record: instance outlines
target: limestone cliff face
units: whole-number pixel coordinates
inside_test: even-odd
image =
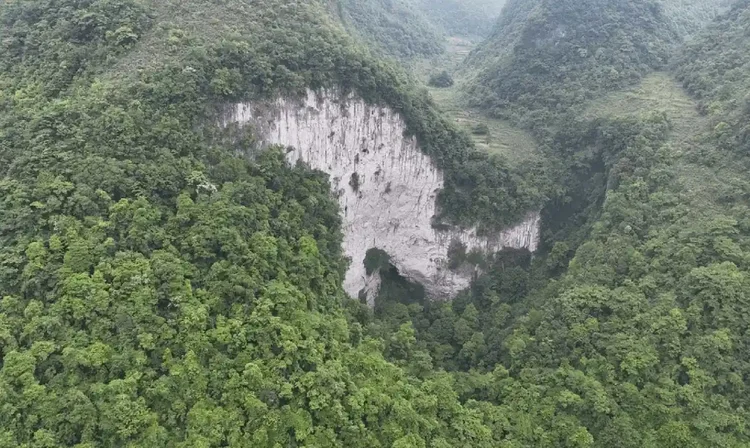
[[[508,247],[536,250],[539,238],[539,213],[531,213],[524,222],[491,238],[478,237],[474,229],[453,229],[441,232],[432,228],[431,221],[436,212],[436,197],[443,185],[443,174],[419,148],[416,139],[405,135],[405,124],[400,116],[387,108],[371,106],[352,96],[345,97],[329,92],[309,92],[303,100],[282,98],[270,103],[243,103],[230,106],[223,118],[223,125],[253,126],[265,145],[279,144],[290,147],[287,156],[289,163],[303,162],[330,175],[332,188],[340,203],[344,226],[344,252],[352,261],[344,282],[345,290],[355,298],[363,290],[370,296],[376,293],[379,282],[367,275],[363,261],[370,248],[382,249],[391,256],[391,261],[403,276],[424,285],[428,294],[435,298],[450,298],[469,285],[472,273],[449,271],[447,252],[452,241],[459,240],[470,250],[474,248],[492,252]]]

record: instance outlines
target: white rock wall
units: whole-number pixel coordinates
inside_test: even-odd
[[[489,239],[476,236],[475,229],[440,232],[432,228],[431,220],[436,211],[436,196],[443,187],[443,174],[419,148],[415,138],[405,136],[405,124],[400,116],[387,108],[370,106],[355,97],[343,98],[327,91],[319,94],[309,91],[305,100],[281,98],[272,104],[243,103],[232,106],[223,119],[224,126],[234,123],[253,126],[260,135],[264,145],[279,144],[290,147],[287,157],[291,164],[301,160],[313,168],[330,174],[332,187],[339,199],[344,225],[344,253],[353,260],[344,280],[345,290],[355,298],[363,288],[371,299],[376,293],[380,281],[368,277],[363,263],[367,250],[378,247],[388,253],[401,274],[424,285],[428,294],[435,298],[450,298],[470,284],[472,272],[456,273],[447,269],[447,250],[452,240],[458,238],[469,250],[476,248],[493,252],[506,247],[536,249],[539,239],[539,213],[533,213],[521,224]],[[354,172],[359,179],[357,192],[351,185]]]

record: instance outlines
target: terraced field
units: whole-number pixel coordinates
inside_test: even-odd
[[[645,113],[656,112],[665,112],[674,125],[673,134],[675,141],[687,141],[706,125],[706,120],[700,116],[692,99],[686,94],[682,88],[668,73],[656,72],[645,77],[639,85],[619,92],[614,92],[591,103],[583,114],[584,118],[637,116]]]
[[[704,142],[705,135],[711,132],[716,123],[698,113],[695,103],[669,74],[658,72],[648,76],[638,85],[632,88],[611,94],[591,103],[583,115],[584,118],[636,116],[654,112],[665,112],[672,123],[673,128],[668,147],[669,155],[673,161],[676,172],[674,182],[687,204],[694,208],[720,213],[724,199],[732,197],[740,190],[738,186],[747,183],[745,174],[742,168],[743,164],[738,162],[736,154],[720,151]]]
[[[465,103],[460,94],[462,85],[470,74],[463,70],[458,70],[461,63],[478,42],[459,37],[448,37],[446,44],[447,52],[435,58],[415,62],[412,68],[415,74],[426,83],[430,75],[445,70],[453,75],[455,83],[453,87],[447,88],[428,88],[433,98],[443,111],[471,136],[478,148],[504,157],[510,161],[519,163],[539,157],[535,142],[531,136],[524,131],[503,120],[494,119],[485,115],[481,111],[469,108]]]
[[[430,89],[433,97],[444,112],[461,128],[470,134],[477,148],[481,149],[489,153],[503,156],[512,162],[526,161],[539,156],[534,140],[529,134],[505,121],[488,117],[480,111],[464,106],[457,90],[455,87],[450,89]]]

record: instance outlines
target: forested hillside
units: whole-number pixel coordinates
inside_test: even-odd
[[[495,23],[506,0],[337,0],[333,2],[335,12],[352,34],[360,38],[365,45],[369,45],[383,52],[387,55],[405,61],[421,58],[427,58],[441,54],[445,51],[444,37],[449,36],[462,36],[476,38],[489,34]]]
[[[578,1],[510,0],[491,37],[468,58],[470,68],[478,72],[468,91],[473,104],[489,110],[492,114],[522,122],[527,128],[541,125],[596,96],[638,82],[644,74],[665,64],[671,48],[678,38],[658,4],[645,0],[588,0]]]
[[[747,0],[738,1],[728,14],[722,16],[705,31],[689,42],[686,48],[675,59],[674,64],[677,77],[691,94],[698,99],[701,112],[709,116],[715,124],[714,136],[725,150],[747,154],[750,149],[750,69],[750,41],[747,30],[750,29],[750,13]]]
[[[337,9],[340,17],[353,34],[360,37],[364,43],[372,45],[390,56],[402,59],[430,56],[444,52],[440,31],[429,22],[424,15],[420,14],[411,0],[337,0]]]
[[[750,125],[750,0],[741,0],[709,24],[716,10],[701,3],[636,0],[510,0],[493,32],[462,68],[472,81],[468,94],[483,110],[529,129],[538,146],[534,162],[514,164],[476,150],[471,138],[443,117],[424,89],[384,54],[406,58],[438,52],[442,41],[419,4],[396,1],[320,0],[0,0],[0,447],[66,447],[679,448],[747,448],[750,444]],[[334,89],[395,110],[446,178],[434,224],[449,222],[496,232],[529,211],[542,208],[543,232],[540,252],[506,250],[483,257],[452,244],[455,263],[470,262],[477,280],[452,302],[433,302],[389,265],[387,253],[367,260],[384,281],[373,311],[344,294],[341,215],[325,174],[285,162],[284,148],[259,149],[253,128],[238,137],[217,126],[219,112],[229,103],[301,96],[308,89]],[[433,0],[448,12],[455,1]]]
[[[747,423],[748,327],[747,267],[743,262],[749,250],[746,223],[748,208],[735,205],[733,210],[690,209],[689,195],[681,192],[693,186],[680,177],[677,149],[664,144],[669,125],[660,115],[644,121],[619,120],[589,124],[588,150],[605,145],[620,152],[612,170],[618,174],[591,232],[568,263],[569,246],[561,241],[545,259],[531,262],[526,254],[502,254],[488,266],[489,275],[477,282],[471,292],[449,304],[411,304],[382,297],[374,327],[383,336],[414,327],[418,346],[432,357],[436,365],[454,372],[461,397],[497,403],[518,446],[675,447],[742,447],[748,442]],[[563,270],[568,272],[553,281],[540,280]],[[570,433],[566,428],[585,428]]]
[[[489,84],[494,87],[514,85],[522,94],[503,103],[499,112],[528,125],[560,124],[535,133],[543,138],[545,155],[558,159],[562,192],[545,206],[545,253],[532,259],[527,253],[501,252],[482,266],[487,271],[467,293],[450,303],[413,302],[407,285],[395,282],[382,292],[371,328],[387,340],[386,354],[400,360],[393,334],[413,331],[417,347],[430,355],[436,365],[453,373],[462,399],[497,403],[514,446],[675,447],[745,447],[750,440],[747,428],[750,328],[748,285],[749,277],[750,226],[747,138],[748,55],[750,2],[742,1],[683,46],[671,47],[654,67],[670,68],[671,73],[654,73],[646,65],[622,86],[599,84],[595,66],[586,63],[555,66],[525,76],[511,64],[537,62],[523,51],[565,51],[537,46],[539,34],[525,35],[524,20],[533,20],[537,29],[557,29],[558,18],[526,3],[511,3],[500,23],[509,31],[503,38],[533,44],[529,47],[489,51],[487,46],[474,54],[497,58],[495,66],[519,75],[516,84]],[[575,70],[592,93],[568,98],[575,114],[554,107],[541,86],[566,92],[574,83],[565,70]],[[566,46],[563,35],[575,27],[566,21],[559,34],[558,48]],[[570,20],[590,17],[581,11],[569,16]],[[695,15],[691,27],[698,30],[702,19]],[[565,428],[586,428],[569,434]],[[625,37],[623,30],[609,35]]]
[[[687,1],[683,0],[613,0],[554,1],[534,0],[511,0],[489,38],[467,58],[466,69],[474,76],[466,90],[470,103],[486,110],[492,115],[510,119],[528,128],[541,127],[589,100],[639,82],[645,74],[663,67],[675,52],[679,43],[693,35],[732,3],[732,0]]]
[[[364,335],[360,324],[348,322],[341,303],[350,303],[341,290],[340,218],[326,178],[301,167],[288,168],[280,151],[250,157],[252,134],[236,146],[227,146],[215,125],[216,106],[228,101],[296,94],[308,87],[352,90],[372,102],[397,106],[426,148],[444,166],[479,189],[465,189],[445,206],[474,221],[466,199],[487,194],[480,185],[510,185],[500,162],[488,165],[486,157],[474,156],[464,137],[445,124],[425,98],[412,93],[402,73],[358,47],[328,14],[324,2],[268,0],[260,2],[39,0],[4,2],[0,14],[0,281],[0,443],[1,447],[196,446],[494,446],[498,440],[482,410],[459,401],[449,376],[435,372],[420,380],[382,358],[381,343]]]
[[[484,36],[490,33],[504,5],[507,0],[413,0],[417,6],[430,21],[441,29],[447,34],[455,36],[467,36],[471,37]]]
[[[689,36],[693,35],[723,12],[728,10],[736,0],[661,0],[665,14],[668,20],[678,33],[684,36]]]

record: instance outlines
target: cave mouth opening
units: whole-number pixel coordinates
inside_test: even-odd
[[[374,300],[376,313],[393,304],[399,304],[408,305],[417,304],[424,305],[426,298],[426,292],[424,286],[417,282],[411,281],[400,273],[398,268],[391,262],[391,258],[389,254],[383,250],[378,248],[372,248],[367,251],[364,261],[365,268],[368,276],[375,275],[380,275],[380,287]],[[360,300],[364,299],[360,296]]]

